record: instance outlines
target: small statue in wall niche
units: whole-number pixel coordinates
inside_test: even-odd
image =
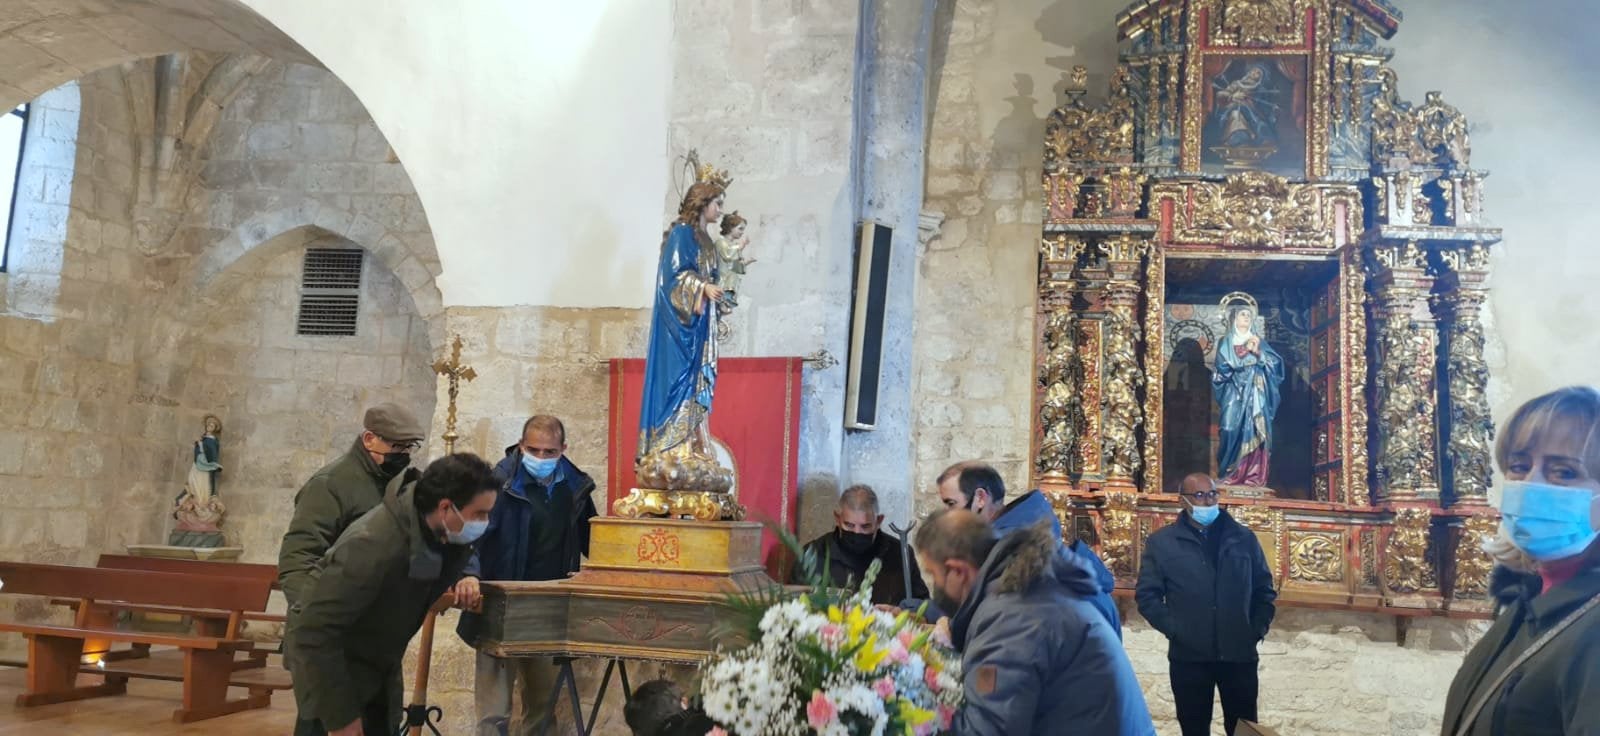
[[[756,260],[744,257],[744,252],[750,243],[746,231],[748,221],[736,211],[729,213],[722,218],[720,225],[720,234],[715,239],[720,266],[720,286],[724,289],[723,309],[726,311],[737,305],[737,295],[742,277],[746,272],[746,266]]]
[[[192,460],[184,490],[177,498],[173,515],[177,523],[169,538],[169,545],[188,547],[223,547],[223,536],[219,526],[225,512],[225,508],[217,492],[217,478],[221,471],[219,435],[223,432],[220,419],[214,415],[207,415],[203,421],[203,434],[193,443]]]

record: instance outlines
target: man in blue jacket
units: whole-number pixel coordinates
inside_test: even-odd
[[[481,600],[478,579],[501,581],[541,581],[562,579],[578,571],[581,559],[589,553],[589,520],[598,514],[590,493],[596,489],[593,480],[565,457],[565,431],[562,422],[554,416],[536,415],[525,422],[520,443],[507,448],[506,456],[494,470],[502,483],[500,498],[490,517],[490,523],[456,591],[459,604],[472,609]],[[480,652],[477,656],[475,688],[479,736],[507,736],[510,732],[512,693],[516,680],[521,682],[519,734],[536,734],[547,713],[549,696],[558,672],[553,660],[541,658],[500,659]],[[468,645],[477,647],[482,615],[463,611],[457,632]]]
[[[1081,558],[1060,554],[1060,545],[1041,524],[998,537],[988,521],[968,511],[946,509],[934,513],[916,531],[917,560],[934,600],[951,614],[951,641],[961,653],[964,701],[949,730],[955,736],[1154,736],[1155,732],[1147,706],[1129,660],[1110,624],[1089,602],[1101,584]]]
[[[1063,545],[1061,525],[1048,499],[1036,488],[1009,502],[1005,502],[1005,485],[999,474],[989,465],[975,461],[965,461],[950,466],[937,478],[938,493],[946,508],[959,508],[973,511],[990,522],[997,534],[1005,535],[1037,525],[1046,525],[1063,555],[1079,559],[1085,567],[1093,572],[1099,589],[1090,593],[1090,602],[1106,619],[1120,641],[1122,634],[1120,616],[1112,597],[1115,584],[1114,576],[1090,547],[1079,539]]]

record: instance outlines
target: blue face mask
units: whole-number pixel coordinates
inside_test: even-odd
[[[544,459],[535,458],[524,453],[521,458],[521,463],[524,469],[532,476],[537,479],[544,479],[549,477],[554,473],[560,457]]]
[[[1211,505],[1209,506],[1189,506],[1189,512],[1191,517],[1194,521],[1202,526],[1208,526],[1214,522],[1219,516],[1221,509],[1220,505]]]
[[[1504,486],[1501,507],[1503,518],[1502,529],[1516,546],[1535,560],[1545,562],[1573,557],[1585,551],[1600,535],[1590,514],[1594,497],[1592,490],[1521,481],[1509,481]]]
[[[464,518],[458,509],[452,507],[452,511],[463,524],[463,528],[459,531],[451,531],[446,528],[447,540],[450,544],[461,545],[469,545],[478,540],[486,531],[489,524],[488,520],[469,521]]]

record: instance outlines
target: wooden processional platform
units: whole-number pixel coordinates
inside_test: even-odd
[[[578,574],[566,580],[545,582],[489,582],[484,584],[482,651],[500,657],[541,656],[631,659],[691,664],[700,662],[715,651],[719,623],[726,619],[725,601],[727,593],[776,585],[760,564],[761,525],[753,522],[709,522],[601,517],[591,520],[590,557]]]

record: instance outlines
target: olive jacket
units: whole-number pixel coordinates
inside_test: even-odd
[[[408,643],[421,626],[431,606],[461,578],[473,547],[443,543],[429,530],[412,502],[417,473],[413,470],[396,477],[388,487],[383,503],[359,519],[341,536],[316,567],[299,601],[292,605],[288,613],[285,658],[294,674],[294,691],[302,719],[316,719],[331,731],[361,718],[366,705],[387,696],[392,720],[397,719],[402,708],[401,667]],[[400,726],[391,721],[389,733]]]
[[[1473,736],[1600,736],[1600,607],[1590,610],[1522,664],[1493,692],[1467,732]],[[1541,577],[1497,566],[1491,578],[1491,590],[1499,609],[1493,625],[1466,656],[1449,690],[1444,711],[1442,735],[1452,736],[1484,690],[1543,634],[1600,593],[1600,546],[1591,547],[1586,568],[1573,578],[1541,594]]]
[[[288,604],[292,606],[303,596],[309,585],[310,573],[345,529],[383,501],[385,489],[391,478],[375,464],[358,439],[347,453],[317,471],[296,494],[292,519],[280,546],[278,580]]]

